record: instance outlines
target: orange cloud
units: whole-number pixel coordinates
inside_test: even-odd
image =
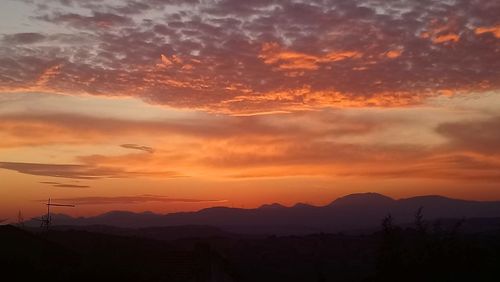
[[[321,56],[312,55],[304,53],[291,51],[283,49],[278,43],[272,42],[274,43],[264,43],[259,57],[267,64],[273,65],[277,65],[280,70],[317,70],[320,63],[329,63],[354,58],[360,58],[362,54],[356,51],[350,51],[330,52]]]
[[[441,43],[450,42],[458,42],[460,38],[459,35],[452,33],[448,33],[450,34],[438,35],[432,40],[432,41],[437,44]]]
[[[38,79],[35,84],[38,87],[47,85],[52,79],[56,78],[56,76],[60,73],[61,65],[56,65],[51,67],[50,67],[43,71],[43,72]]]
[[[355,51],[344,51],[342,52],[331,52],[320,58],[319,57],[319,62],[333,62],[354,58],[361,58],[363,54],[361,52]]]
[[[401,50],[391,50],[387,52],[386,55],[388,58],[393,59],[397,58],[401,56],[402,52]]]
[[[160,56],[161,64],[157,64],[158,67],[164,67],[168,68],[173,66],[175,65],[180,68],[184,70],[190,70],[194,67],[193,64],[196,64],[201,62],[198,60],[188,60],[191,62],[185,64],[183,59],[179,56],[173,55],[170,57],[166,56],[168,55],[161,54]]]
[[[310,70],[314,70],[318,69],[317,63],[319,59],[315,56],[297,52],[289,51],[282,50],[278,43],[265,43],[262,47],[261,54],[258,56],[263,59],[264,63],[269,64],[277,64],[280,69],[286,70],[301,69]]]
[[[136,121],[89,117],[68,114],[46,115],[1,116],[0,123],[3,140],[10,140],[12,147],[34,146],[33,139],[41,145],[98,143],[117,148],[116,152],[103,151],[94,153],[88,149],[75,151],[73,164],[0,161],[0,168],[31,175],[80,179],[125,178],[177,178],[186,176],[219,179],[237,178],[286,177],[301,175],[337,177],[414,178],[451,179],[499,181],[500,157],[497,144],[500,137],[496,129],[499,123],[498,118],[473,122],[457,122],[438,125],[435,133],[448,139],[444,143],[431,146],[425,143],[410,145],[406,144],[373,142],[370,136],[400,121],[383,119],[384,123],[367,117],[350,117],[328,112],[295,113],[279,116],[262,116],[228,117],[203,116],[196,119],[169,121]],[[127,139],[146,140],[152,147],[122,142]],[[136,151],[130,154],[130,148]],[[41,131],[34,131],[39,126]]]
[[[161,53],[160,57],[163,64],[163,66],[168,67],[172,65],[173,63],[168,57],[162,54]],[[162,66],[161,64],[160,66]]]
[[[474,30],[475,34],[481,35],[479,34],[489,33],[493,34],[496,38],[500,38],[500,25],[498,25],[496,26],[482,27],[478,27]]]
[[[461,39],[459,34],[461,30],[460,25],[460,20],[456,17],[451,17],[446,19],[436,18],[431,19],[427,25],[425,30],[420,33],[420,38],[429,39],[435,44],[440,44],[449,42],[454,43],[458,42]]]
[[[277,104],[282,111],[297,111],[310,110],[327,107],[340,108],[373,107],[399,107],[419,104],[427,97],[423,95],[415,95],[411,92],[383,92],[377,93],[371,97],[358,96],[334,90],[316,91],[309,86],[305,86],[297,89],[286,89],[264,93],[261,95],[254,95],[250,93],[246,95],[241,95],[212,107],[222,112],[255,115],[261,113],[267,113]],[[240,109],[240,105],[246,105],[247,111]]]

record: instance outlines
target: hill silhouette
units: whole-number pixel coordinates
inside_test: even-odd
[[[305,234],[317,232],[330,232],[364,230],[376,228],[380,224],[380,219],[390,213],[398,223],[404,224],[412,221],[416,210],[422,207],[428,220],[443,219],[472,218],[489,218],[500,217],[500,201],[473,201],[452,199],[440,196],[421,196],[396,200],[386,196],[375,193],[362,193],[348,195],[337,199],[325,206],[315,206],[299,203],[291,207],[283,206],[279,204],[264,205],[255,209],[247,209],[223,207],[213,207],[194,212],[181,212],[162,215],[149,212],[137,213],[122,211],[113,211],[98,216],[74,218],[63,214],[57,214],[53,216],[55,224],[76,226],[103,225],[130,228],[137,228],[171,226],[191,226],[196,225],[216,227],[228,232],[251,234]],[[29,225],[35,225],[39,222],[33,221]]]
[[[373,232],[364,234],[322,233],[287,236],[250,236],[224,232],[217,228],[205,226],[187,226],[153,227],[135,229],[105,226],[57,226],[45,232],[35,229],[31,232],[11,226],[0,227],[0,241],[3,247],[0,264],[4,273],[16,273],[20,281],[39,279],[54,281],[194,281],[205,282],[221,281],[263,282],[286,281],[290,282],[331,281],[450,281],[498,281],[500,277],[500,218],[472,219],[476,222],[469,227],[487,227],[466,233],[461,230],[468,221],[454,220],[434,221],[426,220],[418,210],[413,215],[413,223],[405,226],[395,224],[391,215],[379,219],[379,225]],[[334,205],[343,205],[352,199],[346,198]],[[350,202],[346,207],[353,208]],[[300,207],[310,209],[314,207]]]
[[[16,281],[40,280],[45,281],[194,281],[234,281],[231,276],[229,267],[221,256],[205,244],[195,242],[190,248],[182,248],[168,242],[133,236],[123,236],[77,230],[38,232],[33,233],[13,226],[0,226],[0,241],[2,245],[2,254],[0,258],[0,268],[6,277],[16,277]]]

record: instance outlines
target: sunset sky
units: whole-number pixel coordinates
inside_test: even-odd
[[[20,209],[26,218],[42,214],[45,208],[42,202],[50,197],[59,202],[76,204],[77,208],[56,210],[76,216],[90,216],[113,210],[150,211],[161,213],[202,209],[210,206],[257,207],[265,203],[324,205],[344,194],[372,191],[396,198],[433,194],[466,199],[500,199],[500,1],[473,0],[312,0],[306,1],[250,0],[0,0],[0,218],[15,220]]]

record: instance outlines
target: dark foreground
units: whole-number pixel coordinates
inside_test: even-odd
[[[426,223],[418,219],[412,227],[401,228],[393,225],[390,218],[386,218],[379,231],[366,235],[318,234],[303,236],[241,236],[222,232],[218,233],[208,227],[206,235],[203,227],[192,227],[182,240],[171,235],[177,232],[186,233],[186,227],[149,229],[135,232],[116,231],[110,232],[106,227],[82,229],[64,228],[54,229],[48,232],[27,231],[13,226],[0,226],[0,242],[1,246],[0,265],[3,277],[14,277],[16,281],[226,281],[425,281],[500,281],[500,226],[494,231],[470,233],[460,232],[460,221],[445,225]]]

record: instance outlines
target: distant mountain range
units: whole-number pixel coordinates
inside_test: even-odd
[[[378,227],[385,216],[391,213],[396,223],[403,224],[413,222],[417,209],[422,208],[426,220],[469,218],[491,218],[500,217],[500,201],[475,201],[451,199],[441,196],[421,196],[398,200],[376,193],[362,193],[348,195],[337,199],[326,206],[315,206],[299,203],[291,207],[286,207],[279,204],[264,205],[255,209],[247,209],[223,207],[213,207],[194,212],[181,212],[162,215],[149,212],[137,213],[122,211],[114,211],[93,217],[83,217],[75,218],[62,214],[53,214],[53,225],[89,226],[94,225],[102,225],[127,228],[136,228],[174,226],[212,226],[228,232],[251,234],[300,234],[322,232],[332,232],[373,229]],[[39,221],[31,221],[26,224],[33,226],[38,225]]]

